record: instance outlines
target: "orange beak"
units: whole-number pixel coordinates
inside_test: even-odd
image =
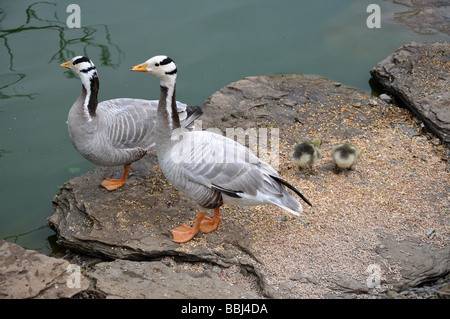
[[[59,66],[64,67],[70,69],[70,61],[68,61],[63,63]]]
[[[141,63],[141,64],[134,66],[131,70],[131,71],[148,72],[147,69],[148,64],[146,63]]]

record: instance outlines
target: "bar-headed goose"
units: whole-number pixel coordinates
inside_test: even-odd
[[[331,156],[335,165],[335,171],[338,172],[342,168],[346,168],[353,171],[355,165],[357,164],[360,158],[360,150],[354,145],[350,143],[342,143],[337,145],[333,148]]]
[[[84,158],[98,165],[105,166],[111,166],[124,165],[124,171],[121,179],[105,179],[101,185],[110,191],[116,189],[124,184],[131,164],[140,159],[155,145],[154,129],[158,104],[158,100],[149,100],[125,98],[120,98],[108,100],[98,103],[97,99],[99,87],[99,81],[96,68],[90,59],[82,56],[78,56],[60,65],[70,69],[80,77],[82,84],[82,89],[81,93],[69,111],[68,120],[69,134],[73,145]],[[175,108],[180,117],[184,127],[188,125],[202,114],[200,107],[187,105],[176,101]]]
[[[156,76],[160,79],[160,95],[155,132],[157,156],[161,169],[167,180],[198,203],[199,209],[196,219],[192,227],[184,225],[171,230],[174,242],[186,242],[193,238],[200,230],[206,233],[216,229],[220,221],[220,205],[225,204],[248,205],[273,204],[285,209],[293,214],[298,215],[303,212],[301,204],[285,190],[284,185],[292,190],[310,205],[309,201],[296,189],[281,178],[271,166],[258,158],[242,145],[224,136],[207,131],[188,131],[180,129],[180,123],[175,100],[175,92],[177,68],[173,60],[166,56],[155,56],[147,61],[132,68],[132,71],[146,72]],[[206,215],[209,209],[214,209],[214,216],[211,220]]]

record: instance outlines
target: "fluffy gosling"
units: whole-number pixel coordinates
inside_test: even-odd
[[[331,156],[335,165],[335,171],[339,173],[339,169],[346,168],[350,170],[353,170],[355,165],[357,164],[360,158],[360,151],[355,145],[348,143],[342,143],[337,145],[333,148]]]
[[[305,141],[296,145],[291,153],[291,160],[293,164],[297,166],[301,169],[307,166],[309,166],[312,171],[312,167],[317,161],[317,160],[321,158],[321,150],[322,140],[318,138],[314,138],[309,141]]]

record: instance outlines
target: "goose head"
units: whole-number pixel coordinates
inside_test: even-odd
[[[60,66],[67,68],[71,70],[77,74],[80,78],[83,84],[89,85],[90,80],[97,77],[97,71],[95,66],[91,60],[86,57],[82,56],[76,56],[69,61],[62,63]]]
[[[313,138],[311,141],[311,143],[318,147],[320,149],[322,144],[322,140],[319,138]]]
[[[177,73],[177,69],[176,65],[172,59],[164,55],[158,55],[149,59],[145,62],[137,65],[132,68],[131,71],[137,71],[142,72],[149,73],[159,78],[162,84],[167,83],[171,83],[175,82]]]

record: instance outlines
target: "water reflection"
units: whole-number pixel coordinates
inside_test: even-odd
[[[35,232],[45,229],[49,228],[48,227],[47,225],[42,225],[34,229],[15,235],[11,235],[3,238],[6,242],[7,241],[17,244],[23,237],[28,236],[34,233]],[[29,249],[37,250],[41,250],[41,248],[37,247],[28,247],[25,245],[23,245],[24,248]]]
[[[3,150],[5,149],[0,149],[0,158],[3,157],[4,154],[11,153],[11,151]]]
[[[21,94],[13,93],[5,93],[5,89],[9,88],[16,85],[26,77],[26,73],[20,73],[15,70],[14,61],[14,46],[10,44],[15,36],[19,33],[24,32],[44,31],[45,32],[57,32],[59,37],[58,50],[50,56],[48,63],[55,62],[61,63],[70,59],[74,56],[80,54],[79,46],[82,45],[82,54],[87,55],[88,50],[92,49],[99,50],[100,61],[101,65],[106,66],[117,67],[121,62],[124,56],[123,52],[119,47],[111,41],[111,35],[107,26],[102,24],[96,25],[84,26],[79,29],[70,29],[66,26],[65,19],[59,19],[57,11],[57,3],[41,1],[29,5],[25,11],[26,18],[23,24],[13,28],[3,28],[2,23],[8,14],[4,10],[0,8],[0,38],[5,48],[8,55],[9,67],[9,72],[0,74],[0,99],[5,99],[15,97],[24,97],[32,100],[37,93],[29,93]],[[66,72],[67,78],[74,75],[70,72]],[[55,18],[43,18],[51,16]]]
[[[65,247],[60,246],[57,242],[57,235],[55,234],[46,237],[46,241],[45,246],[40,246],[42,245],[37,246],[33,245],[33,238],[37,236],[36,233],[39,232],[53,232],[48,225],[42,225],[33,229],[19,234],[7,236],[2,238],[3,240],[17,244],[21,246],[26,249],[38,251],[44,254],[50,254],[54,257],[62,257],[66,254],[67,250]]]

